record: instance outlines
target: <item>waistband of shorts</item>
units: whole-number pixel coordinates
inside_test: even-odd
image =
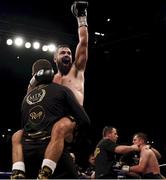
[[[46,137],[38,138],[33,138],[35,139],[28,138],[24,138],[24,141],[27,142],[41,141],[44,141],[51,138],[51,136],[44,136]]]

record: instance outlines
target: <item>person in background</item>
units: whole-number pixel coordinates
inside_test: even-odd
[[[138,146],[140,151],[140,153],[139,164],[132,166],[124,165],[122,168],[123,171],[128,172],[140,173],[143,179],[162,179],[163,177],[160,172],[160,168],[159,166],[157,157],[155,153],[159,154],[158,153],[154,148],[152,150],[151,146],[147,145],[147,136],[145,133],[139,132],[140,133],[136,133],[133,137],[133,144]]]
[[[95,157],[95,178],[98,179],[107,179],[111,178],[116,179],[117,177],[117,172],[115,168],[115,165],[117,161],[116,156],[116,154],[123,154],[128,153],[132,151],[136,151],[138,150],[138,146],[136,145],[126,146],[128,145],[119,145],[116,143],[118,138],[118,135],[117,130],[115,127],[107,126],[103,128],[103,137],[98,143],[95,149],[94,155]]]

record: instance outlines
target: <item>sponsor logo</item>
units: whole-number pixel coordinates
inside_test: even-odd
[[[29,121],[31,121],[31,122],[36,124],[37,123],[43,122],[41,121],[43,120],[45,116],[45,112],[42,106],[36,106],[34,107],[31,109],[30,108],[29,115]]]
[[[33,91],[31,94],[27,96],[26,101],[29,105],[35,104],[41,102],[45,96],[46,95],[46,91],[43,89],[39,89],[36,93],[36,90],[34,94]]]

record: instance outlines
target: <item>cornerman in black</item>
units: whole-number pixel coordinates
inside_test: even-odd
[[[46,132],[50,134],[53,124],[63,117],[68,117],[72,120],[76,120],[77,126],[81,126],[82,122],[87,122],[88,124],[89,120],[88,117],[83,108],[78,102],[73,93],[70,89],[64,86],[55,83],[51,83],[49,84],[43,84],[39,85],[36,87],[28,94],[25,97],[22,104],[22,120],[25,133],[25,134],[41,132]]]
[[[26,95],[22,103],[22,107],[21,111],[22,117],[22,123],[24,131],[23,140],[22,139],[24,160],[26,169],[26,178],[36,178],[42,162],[46,148],[51,139],[53,138],[55,142],[52,151],[59,154],[58,161],[61,156],[64,149],[64,141],[67,137],[73,130],[71,127],[71,122],[69,123],[69,127],[67,124],[63,125],[63,119],[66,123],[66,119],[73,122],[73,129],[75,126],[82,127],[88,127],[90,122],[88,117],[82,106],[78,102],[73,93],[70,89],[64,86],[55,83],[51,83],[51,81],[41,81],[45,83],[38,83],[35,88]],[[35,78],[40,80],[40,75],[44,74],[48,75],[48,70],[52,73],[51,69],[43,69],[42,68],[35,74]],[[53,171],[51,171],[46,166],[44,177],[47,178],[54,178]],[[53,162],[46,158],[47,163],[51,166],[49,167],[56,166]],[[51,129],[56,126],[57,130],[52,133]],[[39,61],[39,65],[43,60]],[[44,68],[46,68],[46,64],[44,64]],[[56,150],[54,148],[56,144]],[[58,125],[61,121],[60,126]]]
[[[138,151],[138,146],[132,146],[134,145],[129,146],[123,145],[117,145],[116,142],[118,138],[117,130],[115,127],[107,126],[103,128],[103,137],[99,142],[97,145],[94,153],[95,157],[95,178],[98,179],[109,179],[111,178],[116,179],[117,177],[117,173],[115,165],[116,165],[116,154],[123,154],[136,150]]]

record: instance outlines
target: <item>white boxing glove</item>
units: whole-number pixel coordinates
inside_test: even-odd
[[[127,172],[129,172],[130,168],[131,167],[127,165],[123,165],[121,170]]]

